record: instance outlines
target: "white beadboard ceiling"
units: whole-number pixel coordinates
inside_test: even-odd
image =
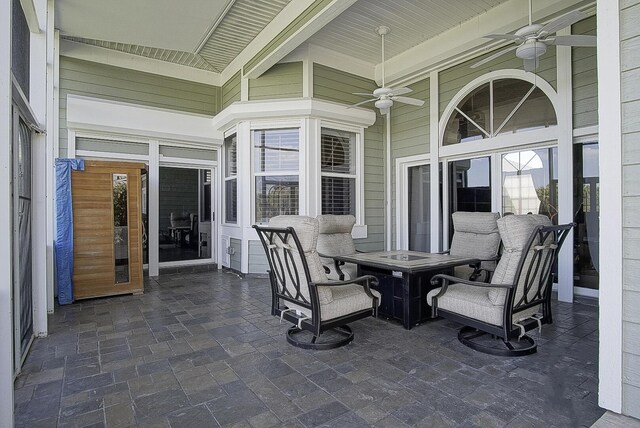
[[[56,27],[60,29],[63,38],[76,42],[218,73],[222,72],[290,2],[299,0],[190,0],[186,2],[171,0],[56,0]],[[380,63],[380,38],[375,32],[376,26],[385,25],[391,28],[391,32],[386,38],[386,58],[389,59],[448,30],[473,19],[509,0],[360,0],[309,38],[307,42],[375,66]],[[527,0],[522,0],[523,13],[527,13]]]
[[[376,27],[384,25],[392,30],[385,38],[385,57],[389,59],[441,33],[482,14],[507,0],[360,0],[308,40],[308,42],[373,64],[381,63],[381,38],[375,31]],[[527,1],[523,0],[523,11],[527,8]]]

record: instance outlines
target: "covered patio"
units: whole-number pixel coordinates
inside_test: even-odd
[[[36,340],[15,386],[15,426],[163,426],[186,427],[233,426],[237,427],[312,426],[356,427],[361,426],[455,426],[484,427],[591,426],[605,411],[598,406],[598,301],[584,298],[570,304],[553,301],[554,323],[544,327],[542,335],[532,332],[539,344],[538,353],[524,358],[501,358],[475,352],[459,343],[455,336],[459,326],[441,319],[404,330],[400,324],[382,319],[368,318],[352,324],[356,339],[351,345],[330,351],[303,351],[286,343],[284,332],[289,325],[269,315],[271,294],[268,279],[263,275],[250,275],[242,278],[226,269],[212,272],[163,275],[145,281],[145,295],[95,299],[56,309],[49,321],[50,336]]]

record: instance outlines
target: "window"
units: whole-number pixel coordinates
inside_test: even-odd
[[[253,134],[254,156],[255,190],[255,222],[260,223],[267,223],[271,217],[279,215],[297,215],[299,211],[299,129],[281,129],[255,130]]]
[[[347,214],[356,215],[356,137],[355,133],[322,128],[321,137],[321,204],[322,214],[346,215]]]
[[[446,124],[443,145],[451,145],[481,139],[491,138],[501,134],[514,133],[557,125],[557,120],[552,103],[541,89],[528,81],[510,78],[493,80],[479,86],[461,100],[454,109]]]
[[[225,179],[224,190],[225,194],[224,198],[225,204],[225,223],[237,223],[237,170],[237,138],[236,133],[225,138],[224,143],[225,165]]]

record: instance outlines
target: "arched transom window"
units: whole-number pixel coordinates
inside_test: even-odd
[[[446,123],[442,145],[446,146],[481,139],[492,138],[498,135],[525,131],[557,125],[557,119],[552,102],[542,90],[534,84],[528,81],[514,78],[496,78],[475,88],[456,105]]]

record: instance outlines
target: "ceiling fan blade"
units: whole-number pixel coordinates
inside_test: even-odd
[[[391,95],[393,96],[402,95],[412,92],[413,90],[409,88],[405,87],[400,87],[402,88],[398,88],[392,89]]]
[[[536,59],[524,59],[524,70],[528,72],[534,72],[537,68],[539,64],[539,58],[534,58]]]
[[[391,98],[393,101],[397,101],[403,103],[412,105],[416,106],[420,106],[424,105],[424,101],[422,100],[417,99],[408,97],[400,96],[393,96]]]
[[[515,45],[502,50],[495,53],[472,65],[471,64],[470,68],[475,68],[480,66],[493,60],[494,59],[499,57],[504,54],[514,50],[519,46]]]
[[[486,38],[487,38],[503,40],[516,40],[520,38],[514,34],[488,34],[484,36],[481,37]]]
[[[377,98],[373,98],[368,100],[362,101],[360,102],[352,105],[349,107],[357,107],[364,104],[374,101],[377,101]]]
[[[586,14],[580,11],[572,11],[548,23],[538,31],[538,35],[555,33],[557,31],[561,29],[569,26],[585,18],[586,18]]]
[[[544,43],[549,43],[553,45],[564,46],[591,47],[595,47],[597,43],[597,37],[590,35],[569,35],[565,36],[557,36],[553,39]]]
[[[357,93],[352,93],[353,95],[368,96],[376,96],[372,93],[365,93],[355,92]]]

